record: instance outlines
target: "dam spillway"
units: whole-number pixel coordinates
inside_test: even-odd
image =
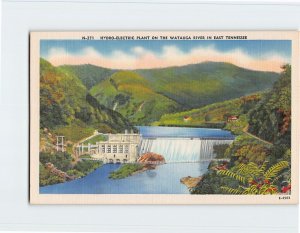
[[[138,127],[141,137],[141,141],[139,145],[139,155],[149,152],[160,154],[164,157],[167,163],[186,162],[194,162],[209,161],[215,158],[214,145],[231,144],[236,137],[229,131],[221,129],[209,128],[200,128],[178,127],[150,126],[140,126]]]
[[[233,138],[180,138],[176,137],[172,138],[167,138],[162,137],[158,138],[143,138],[141,142],[140,149],[140,155],[145,153],[150,152],[156,153],[162,155],[165,159],[167,163],[184,162],[192,162],[209,161],[215,158],[214,147],[215,145],[230,144],[233,142]]]

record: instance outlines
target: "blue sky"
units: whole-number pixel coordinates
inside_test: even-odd
[[[291,56],[291,41],[285,40],[185,40],[172,41],[168,40],[130,40],[126,41],[110,40],[106,41],[102,40],[87,41],[83,40],[42,40],[40,49],[42,57],[57,65],[63,65],[60,63],[71,64],[91,63],[93,64],[110,68],[118,68],[116,63],[120,63],[120,68],[130,69],[139,68],[157,68],[158,64],[162,64],[163,67],[170,65],[183,65],[189,62],[194,62],[208,60],[222,61],[222,55],[224,61],[232,62],[235,57],[239,56],[241,61],[237,65],[252,69],[251,64],[255,62],[261,62],[261,67],[270,67],[271,61],[282,63],[290,62]],[[256,64],[253,69],[258,69],[260,65]],[[175,61],[174,57],[179,57]],[[262,65],[266,61],[270,62]],[[197,53],[199,58],[197,61]]]
[[[109,55],[115,50],[121,50],[128,53],[134,47],[139,46],[144,47],[156,53],[161,53],[164,46],[175,46],[181,49],[182,51],[187,52],[196,47],[203,47],[214,46],[217,50],[225,52],[238,48],[244,50],[248,54],[255,57],[275,52],[287,58],[291,57],[291,41],[287,40],[229,40],[211,41],[207,40],[199,41],[194,40],[176,41],[157,40],[139,41],[127,40],[129,41],[100,41],[64,40],[43,40],[41,43],[41,57],[47,57],[50,49],[55,47],[64,48],[72,53],[80,53],[80,51],[86,47],[92,47],[96,50],[104,54]]]

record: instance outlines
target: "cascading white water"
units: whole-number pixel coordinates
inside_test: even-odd
[[[162,155],[165,159],[167,163],[174,162],[188,162],[209,161],[215,157],[213,150],[213,145],[230,144],[233,140],[204,139],[198,138],[192,138],[194,139],[186,138],[143,138],[140,147],[140,155],[145,153],[150,152],[156,153]]]

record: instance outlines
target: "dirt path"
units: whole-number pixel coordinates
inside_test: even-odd
[[[254,135],[249,132],[248,131],[249,125],[247,125],[243,130],[243,132],[249,136],[250,136],[256,139],[269,145],[274,145],[272,143],[262,139]]]

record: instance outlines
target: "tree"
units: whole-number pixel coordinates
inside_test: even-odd
[[[261,100],[249,112],[249,132],[250,132],[267,141],[275,143],[279,141],[283,142],[290,147],[291,121],[291,65],[284,65],[282,68],[283,70],[280,75],[279,79],[274,83],[273,88],[269,92],[264,94]]]
[[[205,117],[205,121],[208,122],[212,120],[212,116],[210,114],[206,114]]]
[[[213,152],[216,154],[216,158],[225,158],[225,153],[226,149],[230,146],[227,144],[221,144],[219,145],[214,145],[213,148]]]
[[[267,161],[261,167],[256,164],[251,162],[247,164],[240,164],[231,170],[221,170],[217,172],[217,174],[233,178],[239,182],[239,188],[233,188],[226,186],[222,186],[221,189],[226,192],[230,194],[246,194],[250,195],[257,194],[274,194],[278,193],[278,187],[276,184],[282,175],[282,171],[290,167],[290,164],[286,161],[282,161],[275,164],[268,169],[267,168]]]

